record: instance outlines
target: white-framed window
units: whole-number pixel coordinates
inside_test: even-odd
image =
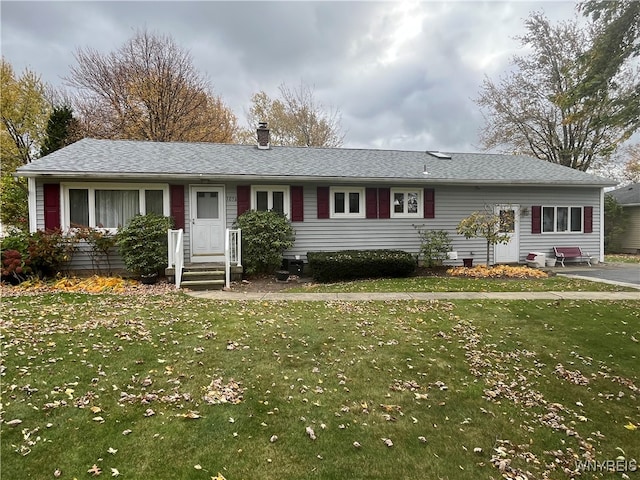
[[[331,218],[365,218],[365,189],[360,187],[330,187],[330,214]]]
[[[167,184],[113,184],[91,183],[69,183],[62,184],[63,218],[63,229],[67,230],[80,227],[102,228],[106,230],[115,232],[119,227],[125,226],[134,215],[153,213],[166,216],[170,216],[169,193],[169,188]]]
[[[259,185],[253,185],[251,188],[251,209],[259,211],[267,211],[272,210],[283,214],[290,218],[290,195],[288,186],[275,186],[271,185],[267,186]]]
[[[391,204],[390,209],[392,218],[400,218],[423,217],[423,213],[424,207],[422,199],[422,190],[409,188],[397,189],[391,189]]]
[[[542,206],[542,233],[579,233],[583,232],[583,207],[577,206]]]

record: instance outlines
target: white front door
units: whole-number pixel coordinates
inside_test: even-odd
[[[505,233],[509,235],[509,241],[505,244],[496,244],[494,250],[494,264],[505,263],[517,263],[519,260],[519,205],[511,205],[496,205],[496,213],[500,219],[500,224],[499,228],[501,233]]]
[[[224,253],[225,212],[224,205],[224,187],[196,186],[191,186],[190,206],[191,226],[191,262],[208,262],[222,260]]]

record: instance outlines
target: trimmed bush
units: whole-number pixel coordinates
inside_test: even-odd
[[[259,274],[271,274],[281,265],[284,251],[292,247],[295,239],[294,231],[289,220],[283,215],[274,211],[263,211],[249,210],[238,217],[234,227],[242,229],[242,261],[245,273],[250,275]]]
[[[140,276],[149,276],[158,273],[167,266],[168,259],[167,232],[171,225],[171,218],[155,214],[135,215],[126,227],[118,229],[117,246],[128,271]]]
[[[412,254],[399,250],[347,250],[336,252],[308,252],[307,257],[314,281],[325,282],[363,278],[394,277],[407,277],[416,270],[416,259]]]

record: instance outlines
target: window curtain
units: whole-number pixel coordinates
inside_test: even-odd
[[[95,197],[96,226],[106,228],[117,228],[126,225],[131,218],[140,212],[139,203],[139,191],[135,190],[95,190]]]

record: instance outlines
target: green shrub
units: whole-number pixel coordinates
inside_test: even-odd
[[[452,248],[451,241],[447,232],[443,230],[424,230],[416,227],[421,241],[420,252],[425,267],[430,267],[441,266],[447,258],[447,254]]]
[[[132,218],[127,226],[120,228],[118,232],[117,245],[127,270],[135,275],[148,276],[158,273],[167,266],[168,258],[167,232],[171,225],[171,218],[154,214],[137,215]]]
[[[307,257],[314,281],[324,282],[362,278],[393,277],[405,277],[413,273],[416,268],[416,261],[413,255],[407,252],[399,250],[347,250],[336,252],[308,252]]]
[[[234,227],[242,229],[242,261],[245,272],[250,275],[257,274],[271,274],[281,265],[283,253],[294,245],[295,234],[290,222],[284,215],[274,211],[262,211],[250,210],[237,217]]]

